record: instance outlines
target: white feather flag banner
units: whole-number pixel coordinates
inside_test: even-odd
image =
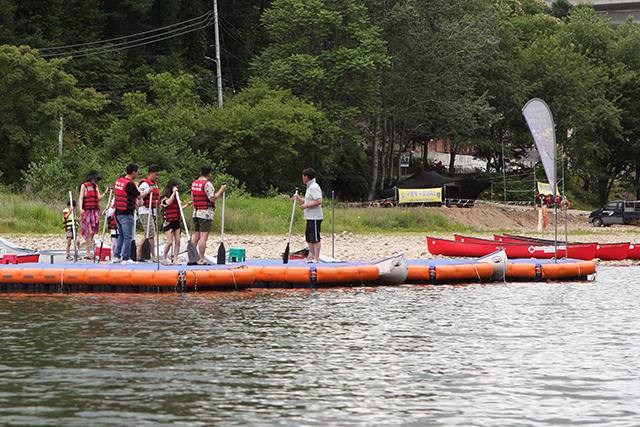
[[[538,98],[533,98],[523,107],[522,112],[524,116],[532,135],[542,163],[549,184],[552,189],[555,200],[557,186],[556,175],[556,151],[555,126],[551,112],[547,104],[542,100]]]

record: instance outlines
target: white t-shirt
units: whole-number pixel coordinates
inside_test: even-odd
[[[305,204],[309,205],[308,204],[316,200],[322,200],[322,192],[320,187],[314,178],[307,183],[307,188],[305,194]],[[310,207],[304,210],[304,220],[323,220],[322,204],[316,206]]]
[[[149,213],[149,207],[148,200],[146,205],[143,203],[144,204],[139,207],[139,215],[148,215]],[[147,191],[150,187],[150,185],[146,182],[141,182],[138,189],[140,193],[143,193]],[[156,210],[155,203],[152,203],[153,207],[152,205],[151,215],[154,216],[156,215]],[[156,203],[156,200],[152,201]]]

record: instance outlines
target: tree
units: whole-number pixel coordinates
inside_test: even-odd
[[[553,16],[562,19],[568,17],[571,13],[574,7],[568,0],[557,0],[552,3],[551,10]]]
[[[384,36],[388,41],[388,51],[392,58],[392,64],[383,75],[383,120],[386,124],[383,129],[382,141],[386,155],[392,156],[394,142],[403,151],[410,141],[422,144],[434,138],[448,138],[453,136],[459,141],[472,136],[481,127],[486,127],[495,119],[486,94],[479,88],[481,64],[493,61],[494,47],[497,42],[493,13],[489,4],[481,0],[468,0],[460,2],[436,1],[399,0],[384,2],[387,9],[381,16]],[[381,182],[383,186],[391,174],[383,172]],[[390,156],[383,161],[388,168],[394,163]],[[426,151],[424,161],[426,166]]]
[[[555,35],[535,41],[521,56],[521,69],[530,86],[530,96],[543,98],[551,108],[556,126],[556,138],[560,147],[564,147],[569,170],[582,178],[585,192],[596,193],[597,203],[604,204],[615,180],[627,169],[630,156],[630,145],[623,137],[621,124],[622,110],[616,103],[620,83],[627,79],[627,71],[614,62],[610,55],[614,45],[613,31],[607,21],[602,20],[591,7],[580,7],[575,9],[570,20]]]
[[[487,161],[487,170],[501,171],[505,166],[503,162],[503,150],[505,159],[520,158],[526,150],[532,148],[528,130],[522,116],[521,109],[527,101],[528,87],[526,79],[522,78],[518,66],[520,53],[537,39],[548,37],[560,30],[560,21],[550,16],[549,6],[541,2],[530,0],[522,2],[499,2],[494,6],[497,28],[496,33],[497,41],[492,60],[479,63],[482,78],[479,84],[478,93],[486,93],[489,105],[495,110],[497,119],[480,127],[477,137],[472,141],[475,148],[476,157]]]
[[[622,128],[622,139],[630,148],[630,155],[627,160],[630,164],[628,177],[633,173],[633,179],[629,179],[636,199],[640,199],[640,59],[637,54],[640,44],[640,28],[630,17],[627,22],[617,27],[614,36],[615,43],[611,50],[611,55],[622,73],[619,83],[616,87],[615,98],[616,105],[621,109],[621,117],[620,124]]]
[[[263,24],[272,42],[252,64],[253,82],[264,82],[271,88],[280,87],[291,90],[293,94],[321,109],[330,120],[340,125],[340,132],[325,155],[331,158],[326,174],[333,179],[339,192],[345,195],[360,197],[366,190],[367,165],[361,161],[367,158],[361,146],[363,138],[361,130],[371,127],[371,118],[378,113],[380,106],[380,71],[389,64],[379,29],[370,22],[366,7],[359,3],[348,0],[275,0],[263,16]],[[356,188],[360,195],[353,194]],[[356,126],[356,119],[361,126]]]
[[[202,115],[204,110],[199,98],[193,91],[193,77],[184,73],[174,77],[168,73],[147,75],[150,85],[150,93],[137,92],[125,94],[123,104],[127,111],[124,117],[114,120],[105,141],[105,155],[111,158],[125,157],[142,165],[157,164],[173,178],[186,182],[190,180],[203,164],[210,162],[206,153],[194,148],[196,137],[203,129]],[[223,172],[224,168],[215,171],[214,176]]]
[[[64,61],[59,60],[47,62],[39,58],[37,51],[24,46],[19,47],[4,45],[0,47],[0,148],[4,154],[0,160],[0,170],[3,182],[14,184],[22,178],[21,172],[33,160],[58,154],[59,115],[62,114],[69,119],[66,130],[69,135],[83,126],[81,117],[97,112],[107,103],[105,97],[96,93],[93,89],[80,90],[75,87],[76,79],[62,71]]]
[[[289,90],[279,89],[270,89],[263,85],[248,87],[237,96],[229,100],[222,110],[211,106],[205,116],[204,142],[206,147],[215,158],[223,159],[228,162],[228,172],[246,184],[246,189],[255,194],[262,194],[273,188],[291,191],[295,183],[300,182],[300,172],[306,167],[315,167],[320,176],[326,171],[327,163],[326,152],[337,130],[316,107],[297,98]]]
[[[327,112],[331,120],[347,122],[376,109],[379,101],[379,86],[380,70],[389,63],[384,51],[384,42],[380,37],[378,29],[370,24],[366,9],[363,5],[347,0],[330,1],[326,0],[275,0],[263,16],[263,23],[272,42],[253,63],[254,78],[265,82],[271,87],[283,87],[305,100],[314,103]]]

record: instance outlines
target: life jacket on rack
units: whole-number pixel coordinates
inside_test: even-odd
[[[164,222],[172,222],[181,220],[180,208],[178,203],[175,199],[172,203],[167,206],[162,206],[162,216]]]
[[[126,187],[128,183],[133,183],[133,181],[124,177],[117,179],[114,186],[114,206],[117,211],[132,211],[136,208],[135,199],[128,196],[126,192]]]
[[[205,184],[209,182],[208,180],[202,180],[198,179],[192,182],[191,189],[194,209],[199,210],[204,210],[211,207],[215,209],[215,203],[211,202],[209,198],[205,195],[204,188]]]
[[[143,206],[148,208],[150,204],[149,198],[152,197],[151,203],[151,207],[154,208],[157,203],[159,195],[159,190],[157,184],[147,178],[143,178],[139,181],[142,183],[146,183],[153,189],[152,193],[148,194],[147,196],[143,198]]]
[[[91,182],[86,182],[82,184],[85,188],[85,193],[82,202],[82,206],[83,210],[99,210],[100,206],[99,207],[98,193],[96,185]]]

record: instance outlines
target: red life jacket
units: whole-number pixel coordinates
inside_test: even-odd
[[[115,230],[117,229],[117,225],[115,219],[115,213],[114,211],[114,215],[112,215],[107,218],[108,224],[110,230]]]
[[[143,198],[143,206],[147,207],[148,208],[150,203],[149,199],[151,195],[152,199],[151,204],[152,209],[157,203],[159,194],[159,190],[156,184],[152,181],[147,178],[142,178],[140,183],[144,182],[148,184],[153,190],[152,193],[148,194],[147,196]]]
[[[168,222],[179,221],[181,217],[179,203],[175,199],[172,203],[167,206],[162,206],[162,211],[163,221]]]
[[[215,208],[215,203],[212,203],[206,195],[204,191],[204,187],[208,180],[202,180],[198,179],[192,182],[191,190],[193,201],[193,205],[196,210],[204,210],[210,207]]]
[[[99,210],[98,192],[96,186],[90,182],[86,182],[82,184],[85,188],[85,194],[83,198],[82,205],[83,210]]]
[[[126,187],[128,183],[133,183],[133,181],[124,177],[118,179],[115,183],[114,188],[114,193],[115,197],[114,202],[114,206],[117,211],[133,211],[135,208],[135,200],[127,195],[126,191]]]

